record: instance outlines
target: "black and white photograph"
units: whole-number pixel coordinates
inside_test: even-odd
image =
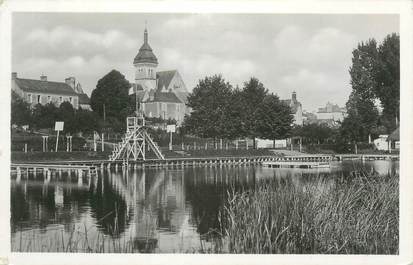
[[[275,9],[256,13],[245,8],[240,11],[198,12],[187,9],[125,9],[121,12],[106,10],[43,10],[32,11],[18,6],[8,14],[10,28],[9,51],[10,64],[2,82],[7,121],[1,124],[8,137],[1,140],[1,153],[7,153],[3,177],[8,179],[3,188],[9,202],[6,210],[8,252],[26,256],[25,262],[30,263],[30,255],[59,255],[54,264],[63,264],[65,255],[81,254],[90,258],[104,254],[132,254],[149,263],[154,254],[191,254],[193,264],[200,264],[205,254],[225,254],[226,261],[241,254],[252,254],[250,262],[256,257],[291,257],[297,254],[337,258],[350,256],[382,259],[382,265],[389,258],[407,263],[402,230],[410,234],[411,216],[401,222],[408,195],[401,194],[403,180],[410,177],[407,154],[412,147],[408,125],[411,121],[411,99],[401,97],[412,83],[402,64],[412,53],[403,53],[403,41],[411,40],[402,29],[406,18],[403,12],[324,12],[279,12]],[[403,6],[412,11],[408,1],[400,1],[394,10]],[[205,255],[219,261],[221,255]]]

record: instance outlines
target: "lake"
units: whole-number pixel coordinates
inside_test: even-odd
[[[190,167],[182,169],[153,169],[121,171],[99,171],[96,177],[83,176],[79,178],[74,174],[53,175],[48,181],[41,173],[17,179],[15,174],[11,176],[11,239],[12,251],[28,251],[119,252],[153,252],[172,253],[213,252],[215,239],[220,237],[220,212],[228,193],[244,190],[253,190],[267,180],[278,178],[291,178],[295,186],[305,181],[314,181],[321,177],[326,178],[332,183],[338,178],[345,178],[361,168],[369,172],[376,172],[381,175],[398,173],[399,161],[362,161],[333,162],[330,169],[276,169],[257,166],[224,166]]]

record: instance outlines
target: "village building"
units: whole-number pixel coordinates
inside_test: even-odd
[[[303,125],[303,114],[302,107],[301,103],[297,100],[297,96],[296,92],[293,92],[292,94],[292,98],[290,99],[282,100],[282,102],[283,102],[289,106],[290,106],[291,110],[292,115],[293,113],[294,119],[293,124],[296,125]]]
[[[20,78],[18,78],[17,73],[13,71],[12,76],[12,80],[11,87],[13,91],[33,107],[37,104],[45,105],[52,102],[55,106],[59,107],[61,103],[66,102],[71,103],[74,109],[78,109],[80,107],[86,109],[90,109],[89,97],[84,93],[79,84],[76,91],[75,78],[73,77],[66,78],[64,82],[48,81],[45,75],[40,76],[39,80]]]
[[[339,122],[343,121],[346,115],[346,108],[339,107],[337,104],[333,104],[329,102],[328,102],[325,107],[319,108],[316,114],[317,118],[317,120],[324,121],[322,120],[326,121],[330,120],[334,122]]]
[[[179,126],[182,122],[185,115],[189,111],[186,104],[188,93],[184,82],[181,76],[177,70],[161,71],[157,71],[158,60],[148,42],[148,32],[145,28],[144,35],[144,42],[134,59],[133,64],[135,68],[135,81],[129,93],[130,94],[136,94],[136,98],[142,104],[141,109],[147,117],[152,117],[161,118],[165,120],[172,119],[176,121]]]

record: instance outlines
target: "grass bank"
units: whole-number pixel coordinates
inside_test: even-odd
[[[321,179],[317,181],[312,180],[298,185],[291,179],[273,180],[263,185],[253,192],[234,192],[229,194],[224,208],[222,212],[223,241],[226,248],[223,252],[238,253],[322,254],[397,254],[399,242],[399,187],[398,176],[388,176],[384,177],[363,173],[356,173],[352,176],[341,180]]]

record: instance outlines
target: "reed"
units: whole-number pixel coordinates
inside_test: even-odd
[[[339,179],[323,178],[302,183],[295,183],[291,178],[285,179],[275,179],[264,184],[259,184],[256,190],[252,192],[229,192],[224,208],[221,213],[221,218],[224,247],[221,252],[240,253],[319,254],[397,254],[399,242],[399,192],[398,175],[379,176],[361,171],[355,171],[349,176]]]

